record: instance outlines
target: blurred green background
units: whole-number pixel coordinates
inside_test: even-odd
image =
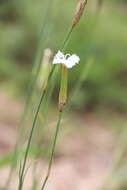
[[[77,109],[88,109],[111,108],[120,111],[127,111],[127,53],[126,54],[127,46],[127,0],[105,0],[100,10],[96,1],[89,1],[88,6],[80,22],[76,27],[72,35],[68,45],[66,51],[70,53],[75,53],[79,55],[81,59],[80,65],[70,70],[70,86],[73,87],[78,80],[85,65],[91,58],[94,62],[86,81],[84,82],[76,100],[73,106]],[[51,48],[54,53],[61,47],[63,41],[75,11],[74,11],[77,4],[77,0],[66,0],[62,3],[58,0],[54,0],[49,5],[49,0],[24,0],[20,1],[14,0],[4,0],[0,2],[0,82],[2,87],[7,89],[17,96],[25,97],[31,71],[32,67],[34,61],[39,40],[39,35],[43,24],[45,25],[43,33],[42,45],[44,50],[46,48]],[[46,12],[48,6],[50,11]]]
[[[84,14],[79,23],[75,28],[67,45],[65,53],[75,53],[80,56],[80,64],[69,70],[69,93],[71,97],[76,88],[77,84],[80,84],[80,90],[78,89],[75,97],[68,107],[73,103],[73,107],[69,113],[67,112],[65,119],[63,121],[63,127],[61,127],[63,138],[56,154],[58,160],[69,155],[75,159],[76,157],[79,164],[83,163],[79,168],[84,167],[84,163],[89,165],[94,168],[89,160],[98,160],[94,163],[97,169],[104,162],[104,169],[107,168],[104,161],[111,161],[114,153],[113,149],[118,149],[118,154],[126,148],[126,124],[123,126],[126,119],[127,103],[127,21],[127,0],[102,0],[103,4],[101,7],[97,4],[100,0],[88,1],[87,8],[85,9]],[[20,116],[25,98],[27,98],[27,92],[31,77],[32,68],[35,62],[37,53],[42,58],[44,48],[50,48],[54,54],[60,49],[67,34],[71,22],[74,15],[78,0],[0,0],[0,87],[1,85],[0,100],[1,105],[0,116],[1,124],[0,149],[3,147],[2,156],[4,151],[10,153],[0,158],[0,166],[6,165],[12,161],[12,152],[9,152],[15,144],[16,135],[15,130],[20,122]],[[37,123],[37,129],[34,135],[33,142],[29,154],[38,157],[48,158],[50,149],[52,132],[54,129],[57,117],[57,110],[54,104],[56,104],[58,99],[59,77],[57,79],[55,90],[50,88],[55,81],[54,77],[49,86],[49,94],[41,109]],[[28,129],[32,122],[33,117],[41,91],[37,90],[31,100],[30,103],[26,121],[22,139],[23,143],[27,137]],[[89,62],[93,63],[86,79],[82,83],[78,83],[81,78],[85,77],[85,70],[86,66]],[[50,92],[54,90],[52,97],[53,106],[48,110],[50,99]],[[25,145],[21,147],[23,148],[19,150],[19,157],[23,157]],[[119,176],[116,171],[116,182],[119,183]],[[99,175],[105,174],[106,170],[102,170]],[[127,189],[125,181],[125,188],[121,186],[121,190]],[[123,176],[126,176],[126,171],[123,171]],[[41,51],[37,51],[39,46],[41,47]],[[84,114],[81,110],[88,112]],[[88,111],[95,111],[93,114]],[[121,138],[118,142],[119,134]],[[80,161],[80,157],[85,159]],[[72,110],[80,112],[75,112],[71,112]],[[74,169],[75,167],[75,160],[74,161]],[[124,165],[123,159],[121,162]],[[71,179],[72,182],[72,176],[70,173]],[[98,113],[97,111],[103,111]],[[3,183],[5,180],[1,180]]]

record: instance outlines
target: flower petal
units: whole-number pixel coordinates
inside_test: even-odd
[[[64,58],[64,54],[59,50],[55,56],[55,58],[58,58],[63,59]]]
[[[63,63],[63,62],[65,59],[64,54],[60,51],[58,51],[56,55],[55,55],[53,60],[53,64],[62,63]]]
[[[71,54],[73,55],[67,54],[65,55],[59,50],[56,55],[55,55],[52,63],[55,64],[64,64],[67,68],[71,68],[75,65],[78,64],[80,60],[79,56],[75,55],[77,54]]]
[[[75,54],[73,54],[73,55],[68,58],[67,58],[66,62],[66,66],[69,68],[71,68],[75,65],[79,63],[80,59],[79,56],[78,56]]]

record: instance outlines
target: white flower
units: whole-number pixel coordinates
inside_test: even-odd
[[[68,54],[64,55],[61,51],[58,51],[56,55],[55,55],[52,63],[55,64],[64,64],[67,68],[71,68],[75,65],[79,63],[80,59],[79,56],[75,55],[77,54],[71,54],[73,55]]]

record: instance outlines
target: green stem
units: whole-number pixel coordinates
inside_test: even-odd
[[[16,142],[14,153],[14,163],[12,163],[9,174],[7,179],[7,183],[6,181],[4,189],[7,190],[10,184],[12,178],[14,167],[15,169],[15,161],[17,161],[17,157],[16,154],[17,156],[18,142],[19,142],[23,132],[23,128],[25,121],[25,119],[27,115],[29,107],[32,97],[33,92],[35,88],[36,81],[39,71],[40,68],[42,55],[43,43],[42,43],[44,38],[42,37],[44,37],[43,33],[44,35],[44,31],[46,24],[47,18],[49,14],[51,8],[52,2],[54,0],[49,0],[46,13],[45,12],[44,20],[42,24],[41,33],[40,31],[40,36],[37,49],[36,52],[35,58],[33,66],[32,74],[31,75],[30,84],[28,88],[28,93],[26,99],[26,103],[23,115],[22,116],[20,124],[21,122],[22,124],[22,131],[20,128],[20,133],[18,134],[20,134],[17,139]],[[36,67],[36,72],[35,76],[33,76],[33,72],[35,69]]]
[[[23,163],[23,167],[22,168],[20,177],[19,182],[19,188],[17,189],[22,190],[23,184],[23,180],[25,168],[26,163],[27,159],[30,146],[33,134],[35,127],[35,126],[37,119],[38,115],[41,105],[42,102],[45,94],[45,91],[43,91],[42,96],[41,96],[37,110],[35,114],[34,120],[31,128],[29,137],[26,150],[24,159]]]
[[[62,66],[61,81],[60,89],[59,98],[59,109],[61,112],[66,104],[67,99],[67,95],[68,81],[68,70],[63,64]]]
[[[56,144],[59,130],[60,126],[61,119],[62,117],[62,113],[64,112],[59,112],[58,120],[57,123],[55,132],[54,137],[52,148],[51,153],[50,159],[48,167],[47,174],[42,185],[41,190],[44,190],[46,184],[50,175],[51,171],[52,163],[54,155]]]
[[[64,50],[66,47],[69,41],[71,35],[73,31],[74,27],[72,27],[68,30],[70,31],[66,34],[68,35],[66,36],[61,48],[61,50]]]
[[[34,59],[32,71],[30,79],[30,84],[28,88],[28,92],[26,100],[26,103],[24,117],[22,118],[26,118],[27,113],[29,108],[29,106],[31,102],[32,97],[36,84],[37,77],[39,73],[41,64],[42,57],[43,45],[45,27],[46,25],[48,16],[51,8],[52,2],[54,0],[49,0],[47,7],[47,8],[44,18],[42,25],[41,30],[39,37],[38,46],[36,50],[35,61]]]

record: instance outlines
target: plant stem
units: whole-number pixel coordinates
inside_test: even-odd
[[[47,7],[47,8],[42,25],[41,32],[40,31],[40,36],[37,49],[36,52],[35,58],[32,71],[30,80],[30,84],[28,88],[28,93],[26,99],[26,104],[24,110],[24,112],[21,119],[20,126],[22,123],[22,130],[20,129],[19,135],[16,141],[16,143],[14,151],[14,163],[12,163],[9,174],[7,179],[7,183],[6,181],[4,189],[7,190],[10,184],[12,178],[14,167],[15,169],[15,161],[17,161],[17,155],[16,157],[18,146],[18,142],[19,142],[23,132],[25,120],[28,113],[29,106],[31,101],[33,92],[35,88],[36,81],[37,75],[38,75],[41,63],[42,54],[43,44],[44,31],[46,24],[47,18],[49,14],[52,4],[52,1],[54,0],[49,0]],[[33,75],[35,71],[36,69],[36,73],[34,77]]]
[[[73,31],[74,27],[71,27],[68,32],[66,37],[65,38],[65,39],[62,45],[61,50],[64,50],[66,47],[69,41],[69,39]]]
[[[68,68],[67,70],[66,66],[62,65],[61,69],[62,67],[61,76],[61,82],[59,96],[59,110],[62,111],[63,110],[65,105],[66,105],[67,99],[68,84]]]
[[[62,113],[64,113],[59,111],[59,114],[57,123],[55,132],[54,137],[53,143],[52,147],[51,154],[48,167],[47,174],[41,188],[41,190],[44,190],[46,184],[50,175],[51,171],[52,163],[54,155],[56,144],[59,130],[60,126],[61,119],[62,117]]]
[[[23,180],[25,168],[26,163],[27,159],[30,146],[34,130],[36,125],[35,126],[37,119],[38,115],[41,105],[42,102],[45,95],[45,90],[44,92],[43,90],[42,95],[39,102],[37,110],[35,114],[34,120],[31,128],[28,141],[26,150],[24,159],[23,164],[22,171],[21,169],[21,174],[19,180],[19,188],[17,189],[22,190],[23,184]]]

